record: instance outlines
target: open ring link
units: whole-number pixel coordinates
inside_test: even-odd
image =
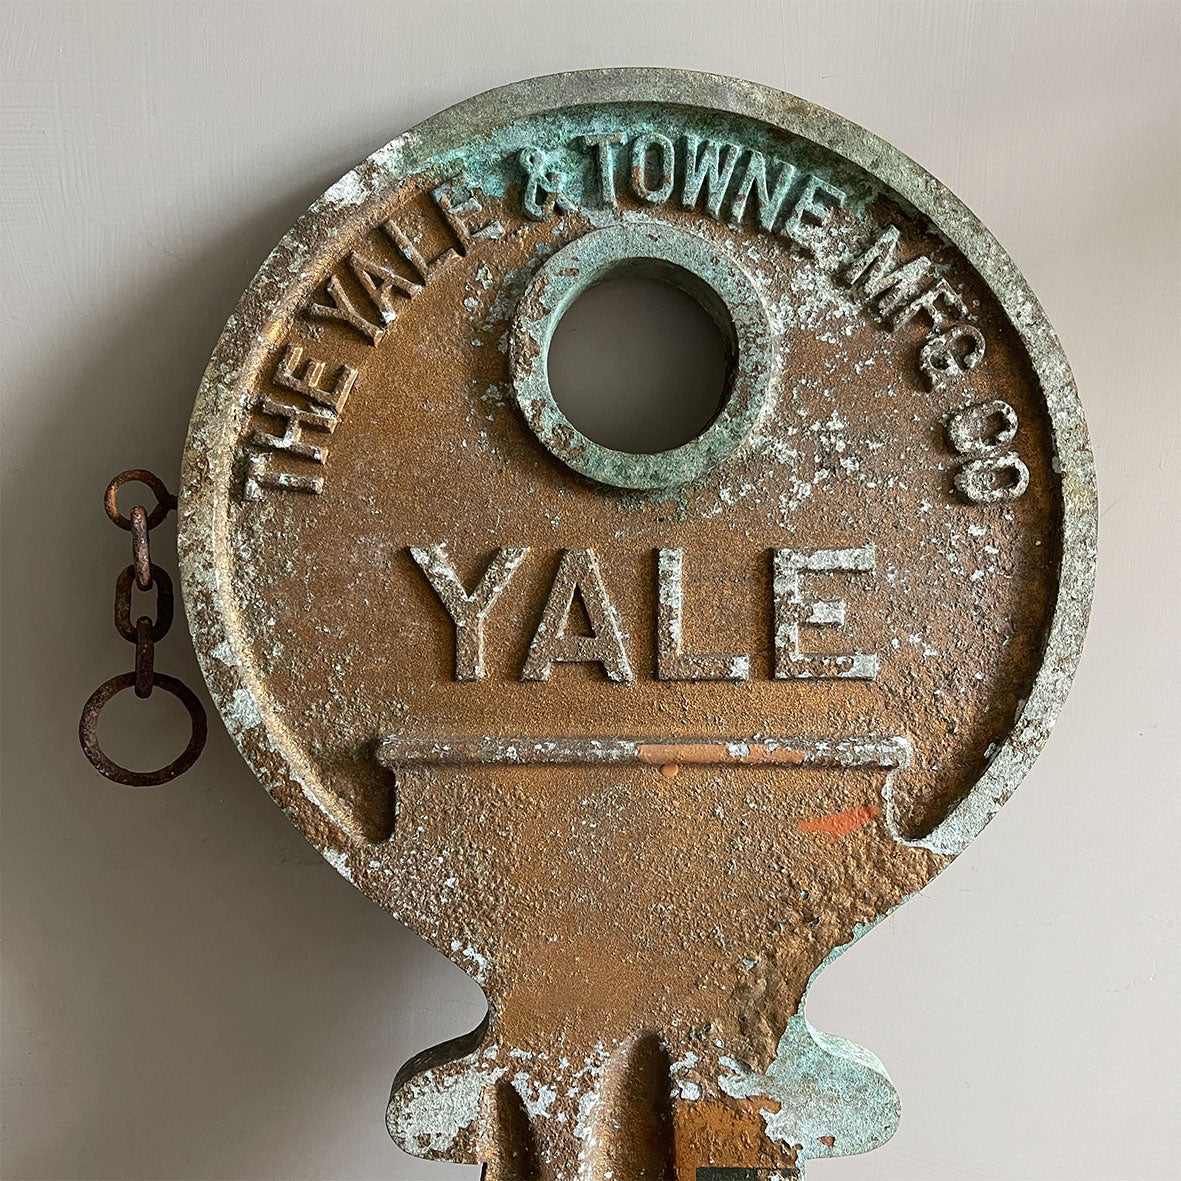
[[[201,702],[189,688],[177,679],[160,673],[152,672],[152,686],[166,691],[179,699],[189,714],[192,727],[190,741],[180,756],[162,768],[149,772],[132,771],[117,764],[102,751],[97,739],[97,728],[100,714],[107,703],[120,692],[136,685],[136,672],[128,672],[111,678],[98,688],[85,703],[79,725],[79,737],[84,752],[94,767],[110,780],[131,787],[150,787],[169,782],[190,768],[201,753],[207,737],[207,718]]]
[[[117,495],[120,488],[126,483],[139,482],[148,486],[157,497],[157,504],[147,516],[147,528],[152,529],[161,523],[170,511],[176,508],[177,504],[176,498],[155,474],[144,469],[130,469],[120,473],[111,480],[104,495],[104,505],[108,516],[120,529],[129,530],[133,527],[131,520],[120,513],[117,506]]]

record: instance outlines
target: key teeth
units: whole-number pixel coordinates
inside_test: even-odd
[[[476,1053],[487,1037],[491,1016],[487,1013],[480,1024],[469,1033],[424,1050],[407,1061],[395,1076],[386,1112],[386,1129],[396,1145],[411,1156],[473,1163],[477,1162],[476,1128],[483,1091],[496,1082],[505,1070],[493,1071],[483,1069]]]
[[[815,1029],[801,1013],[791,1018],[779,1044],[776,1058],[764,1074],[730,1058],[721,1061],[733,1073],[718,1080],[724,1093],[735,1099],[771,1100],[778,1105],[778,1112],[764,1111],[767,1136],[795,1149],[797,1169],[802,1173],[806,1160],[871,1152],[889,1140],[897,1129],[901,1115],[900,1099],[882,1063],[865,1047]]]
[[[580,1181],[608,1181],[624,1177],[636,1181],[661,1181],[675,1176],[674,1124],[671,1096],[672,1087],[669,1055],[658,1033],[640,1030],[619,1048],[607,1069]]]
[[[576,1181],[803,1181],[806,1160],[869,1151],[888,1140],[899,1123],[898,1096],[880,1062],[865,1048],[815,1030],[801,1014],[790,1019],[775,1060],[765,1073],[728,1058],[720,1061],[731,1073],[718,1079],[723,1095],[745,1107],[758,1128],[756,1141],[766,1136],[780,1156],[779,1165],[739,1165],[734,1160],[770,1159],[770,1143],[753,1151],[754,1125],[731,1143],[707,1141],[697,1146],[678,1144],[678,1123],[694,1103],[674,1112],[673,1081],[668,1050],[659,1034],[643,1029],[623,1042],[611,1054],[588,1112],[588,1131],[567,1130],[581,1139]],[[398,1072],[387,1112],[387,1125],[394,1142],[413,1157],[485,1164],[484,1181],[575,1181],[572,1173],[545,1158],[556,1146],[539,1138],[525,1093],[508,1068],[479,1053],[489,1028],[488,1017],[474,1032],[418,1054]],[[684,1177],[678,1171],[679,1154],[701,1163]],[[727,1164],[704,1164],[720,1156]],[[557,1155],[568,1165],[571,1159],[561,1150]]]
[[[482,1181],[542,1181],[536,1141],[527,1111],[521,1097],[511,1084],[501,1081],[486,1087],[480,1099],[479,1134],[478,1147],[480,1160],[485,1163]]]

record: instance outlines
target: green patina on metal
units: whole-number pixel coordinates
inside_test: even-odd
[[[689,102],[673,105],[636,102],[620,103],[575,105],[545,115],[513,119],[484,138],[476,138],[460,152],[440,153],[434,163],[443,174],[455,169],[490,195],[501,197],[521,183],[517,155],[522,148],[536,147],[545,153],[549,164],[568,179],[571,195],[580,208],[592,207],[597,202],[594,166],[584,145],[584,138],[623,132],[629,140],[642,135],[659,135],[675,140],[688,134],[758,150],[774,161],[789,161],[802,170],[818,172],[849,193],[853,208],[879,197],[882,191],[865,172],[802,136],[789,134],[759,119],[698,107]]]
[[[834,948],[810,976],[798,1012],[789,1018],[774,1059],[764,1072],[752,1069],[749,1064],[723,1057],[718,1063],[732,1073],[719,1077],[719,1089],[735,1098],[769,1100],[776,1107],[761,1109],[768,1137],[799,1146],[797,1160],[801,1170],[807,1160],[870,1152],[887,1142],[897,1130],[901,1117],[901,1099],[883,1063],[864,1046],[816,1029],[806,1017],[807,994],[830,965],[911,898],[907,896],[878,919],[856,924],[849,941]]]
[[[761,297],[746,272],[705,240],[654,221],[639,221],[590,232],[551,256],[540,269],[517,309],[510,348],[510,363],[517,400],[529,424],[545,446],[576,471],[602,483],[629,489],[664,489],[688,482],[712,469],[744,443],[768,408],[770,370],[774,359],[773,337]],[[547,361],[550,339],[563,313],[586,289],[623,274],[659,278],[685,290],[709,312],[728,343],[731,359],[728,389],[716,418],[699,437],[676,449],[658,454],[625,453],[601,446],[577,430],[556,403],[548,382]]]

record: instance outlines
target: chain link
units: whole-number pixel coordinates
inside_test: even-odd
[[[160,641],[171,627],[174,611],[172,581],[163,569],[149,562],[149,576],[147,589],[156,588],[156,619],[152,623],[151,635],[153,641]],[[133,564],[125,568],[117,578],[114,617],[115,626],[121,635],[130,642],[137,642],[137,624],[132,624],[131,613],[132,585],[137,581],[135,568]]]
[[[148,520],[146,511],[142,505],[136,505],[131,512],[132,553],[136,584],[141,591],[147,591],[152,585]]]
[[[116,476],[108,485],[103,501],[110,521],[132,534],[132,563],[117,577],[113,620],[120,635],[136,645],[135,670],[113,677],[100,686],[85,703],[79,725],[79,740],[88,759],[105,777],[126,786],[145,787],[169,782],[191,767],[203,749],[207,734],[207,720],[203,706],[194,693],[180,681],[155,671],[155,645],[170,629],[174,614],[173,584],[167,573],[151,561],[149,534],[178,503],[159,478],[144,469],[131,469]],[[192,735],[184,752],[170,764],[153,772],[133,772],[113,762],[98,745],[97,728],[102,709],[117,693],[133,687],[137,698],[148,698],[156,687],[178,698],[189,713]],[[154,493],[157,503],[150,513],[143,505],[136,504],[127,518],[117,508],[117,494],[125,483],[142,482]],[[144,592],[156,590],[156,618],[140,614],[132,624],[132,587]]]

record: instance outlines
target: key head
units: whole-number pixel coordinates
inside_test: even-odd
[[[952,194],[891,147],[826,111],[751,84],[673,71],[619,70],[543,78],[472,99],[392,142],[327,192],[268,259],[223,335],[198,398],[185,458],[180,538],[186,602],[208,684],[246,758],[276,800],[343,875],[480,981],[490,1005],[481,1028],[408,1063],[396,1077],[387,1123],[398,1144],[420,1155],[487,1162],[504,1177],[789,1175],[810,1158],[868,1150],[892,1134],[899,1105],[884,1069],[867,1051],[813,1031],[804,1014],[805,989],[822,967],[923,885],[985,827],[1042,747],[1078,659],[1094,573],[1095,491],[1083,417],[1059,343],[1010,259]],[[550,387],[548,351],[561,316],[590,287],[621,274],[659,279],[697,299],[721,337],[729,374],[718,413],[694,439],[654,455],[594,440],[573,422]]]

